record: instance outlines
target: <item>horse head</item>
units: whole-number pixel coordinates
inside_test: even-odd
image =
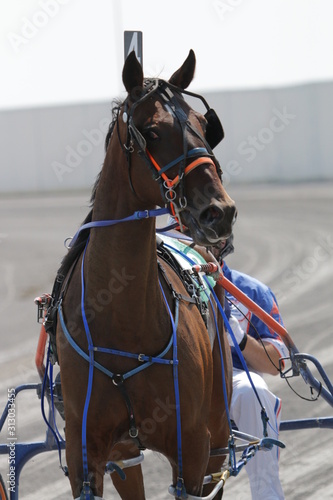
[[[120,109],[118,120],[118,136],[126,153],[129,167],[129,174],[132,191],[140,202],[156,206],[168,205],[172,214],[178,218],[180,226],[185,225],[189,230],[194,241],[198,244],[209,246],[225,239],[231,234],[237,212],[233,200],[229,197],[222,184],[220,166],[212,150],[223,138],[223,129],[214,111],[210,108],[203,97],[185,90],[192,81],[195,68],[195,56],[192,50],[183,64],[172,76],[169,81],[144,78],[142,69],[133,51],[126,59],[123,70],[123,82],[128,94]],[[207,110],[205,115],[194,110],[185,100],[184,95],[189,95],[202,101]]]

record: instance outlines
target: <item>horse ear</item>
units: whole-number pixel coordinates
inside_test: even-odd
[[[170,83],[174,85],[183,89],[187,88],[191,82],[193,78],[195,70],[196,62],[194,51],[191,49],[189,52],[188,56],[181,67],[173,74],[169,80]]]
[[[135,88],[141,87],[142,89],[143,85],[143,72],[142,67],[136,57],[134,50],[127,56],[124,65],[122,75],[122,79],[125,87],[129,95]]]

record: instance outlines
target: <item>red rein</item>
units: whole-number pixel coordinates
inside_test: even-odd
[[[217,283],[230,293],[234,297],[247,307],[248,309],[260,319],[270,328],[281,336],[286,346],[290,349],[295,348],[295,345],[286,329],[257,304],[246,295],[223,275],[223,271],[218,275]],[[196,271],[201,270],[208,273],[218,273],[218,266],[210,261],[207,265],[201,266],[193,266]]]

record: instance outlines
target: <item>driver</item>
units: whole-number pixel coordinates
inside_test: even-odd
[[[279,335],[272,331],[257,317],[226,291],[226,313],[234,334],[248,367],[251,377],[260,399],[269,419],[267,426],[267,436],[278,439],[279,427],[281,415],[281,400],[270,391],[262,376],[264,373],[275,375],[279,373],[279,358],[288,356],[289,352]],[[231,406],[231,417],[241,431],[257,437],[263,437],[263,423],[261,417],[261,407],[251,386],[246,373],[236,352],[232,339],[228,333],[228,340],[231,347],[233,363],[233,392]],[[245,466],[249,478],[252,496],[252,500],[280,500],[285,498],[280,481],[278,459],[280,449],[274,446],[271,451],[259,451]],[[273,292],[265,285],[256,279],[238,271],[229,268],[224,261],[225,257],[234,251],[232,235],[228,240],[211,249],[214,255],[222,266],[225,277],[229,280],[276,320],[283,324]]]

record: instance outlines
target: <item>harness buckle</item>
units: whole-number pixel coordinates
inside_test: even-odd
[[[40,296],[35,298],[34,301],[37,306],[37,321],[38,323],[42,322],[47,311],[52,301],[52,298],[50,294],[44,294]]]
[[[179,206],[182,210],[186,208],[187,206],[187,199],[184,195],[183,197],[179,198]]]
[[[119,386],[123,383],[124,379],[122,374],[114,374],[112,378],[112,381],[115,386]]]
[[[185,497],[186,493],[186,489],[184,483],[184,479],[181,477],[177,477],[177,483],[175,489],[175,490],[177,497]]]
[[[123,144],[123,146],[126,151],[126,152],[130,154],[134,152],[134,147],[132,139],[129,144],[129,146],[128,146],[125,144]]]
[[[143,354],[139,354],[138,356],[138,360],[139,362],[143,362],[146,360],[144,359],[145,355]]]
[[[129,430],[129,436],[133,439],[137,438],[138,436],[138,429],[135,427],[131,427]]]

